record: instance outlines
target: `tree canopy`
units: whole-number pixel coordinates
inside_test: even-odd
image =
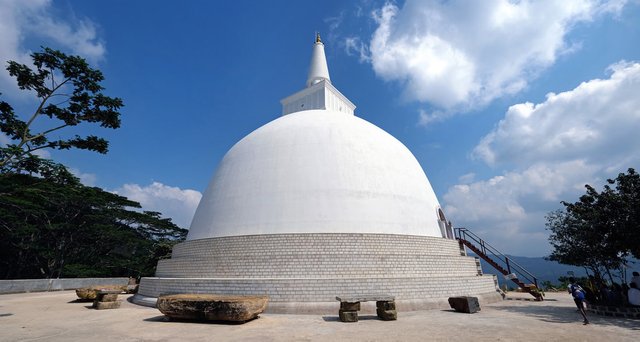
[[[632,167],[625,173],[621,173],[614,179],[609,179],[601,192],[586,184],[586,192],[576,203],[562,202],[565,208],[547,214],[547,227],[551,232],[549,240],[554,249],[548,259],[566,264],[584,267],[590,270],[597,277],[607,276],[613,281],[613,276],[620,276],[620,272],[630,257],[640,258],[640,175]]]
[[[104,78],[101,72],[90,67],[84,59],[44,47],[42,52],[31,54],[35,69],[9,60],[7,70],[16,80],[21,89],[35,92],[38,99],[37,107],[32,113],[20,115],[5,101],[0,102],[0,132],[11,140],[8,144],[0,145],[0,279],[105,276],[152,276],[158,259],[169,256],[172,246],[186,237],[186,230],[180,228],[157,212],[142,211],[139,203],[95,187],[85,186],[61,164],[40,157],[33,152],[46,148],[57,149],[75,148],[107,153],[108,143],[105,139],[92,135],[71,137],[54,140],[48,139],[52,132],[60,136],[59,130],[84,123],[95,123],[106,128],[117,129],[120,125],[119,108],[123,105],[121,99],[104,96],[100,83]],[[40,125],[33,125],[39,119],[44,119]]]
[[[170,219],[163,219],[158,212],[141,212],[130,209],[141,207],[138,203],[95,187],[84,186],[76,179],[68,175],[62,179],[37,177],[24,174],[1,174],[0,179],[0,248],[0,278],[44,278],[91,276],[153,275],[157,259],[166,256],[175,242],[184,239],[186,231],[175,226]]]
[[[59,51],[43,47],[43,51],[31,54],[35,70],[27,65],[9,61],[6,69],[16,80],[19,88],[34,92],[38,99],[38,105],[32,113],[18,116],[11,105],[4,101],[0,101],[0,131],[8,136],[13,141],[6,146],[0,146],[0,170],[19,170],[36,171],[28,168],[34,168],[40,160],[32,154],[36,151],[47,148],[56,149],[68,149],[72,148],[83,149],[104,153],[108,152],[108,142],[103,138],[92,135],[83,136],[77,135],[63,139],[49,140],[51,133],[82,123],[94,123],[106,128],[115,129],[120,127],[120,114],[118,110],[124,105],[121,99],[105,96],[102,92],[103,88],[100,83],[104,80],[103,74],[98,70],[91,68],[84,59],[78,56],[69,56]],[[34,130],[34,122],[44,118],[45,123],[41,122],[42,129]]]

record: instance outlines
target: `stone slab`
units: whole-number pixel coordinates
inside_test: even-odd
[[[231,296],[207,294],[178,294],[174,295],[167,295],[158,297],[157,308],[165,315],[171,318],[178,319],[204,321],[221,321],[244,322],[251,320],[255,318],[266,309],[269,299],[267,296]]]
[[[347,296],[336,296],[336,300],[342,302],[355,303],[355,302],[378,301],[394,301],[395,297],[390,295],[380,294],[363,294],[365,295]]]
[[[95,285],[93,286],[77,289],[75,290],[76,294],[80,300],[92,301],[96,299],[98,295],[98,292],[103,291],[111,291],[111,293],[123,293],[123,286],[119,285]]]

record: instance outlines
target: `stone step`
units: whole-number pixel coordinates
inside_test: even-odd
[[[247,256],[236,259],[232,258],[176,258],[160,260],[157,268],[156,277],[222,277],[226,278],[269,277],[351,277],[374,276],[419,276],[424,275],[453,277],[478,274],[477,267],[474,259],[470,257],[454,256],[416,256],[408,257],[400,255],[380,255],[368,254],[339,258],[333,255],[319,254],[315,253],[302,255],[281,255]]]
[[[224,237],[186,241],[175,246],[173,250],[173,257],[183,257],[207,254],[213,256],[235,257],[250,254],[263,254],[267,251],[285,250],[286,252],[295,254],[306,253],[311,250],[318,250],[333,251],[346,254],[375,253],[385,252],[390,248],[397,253],[406,254],[427,254],[460,255],[458,241],[436,237],[402,235],[380,234],[345,234],[331,233],[329,234],[280,234]]]

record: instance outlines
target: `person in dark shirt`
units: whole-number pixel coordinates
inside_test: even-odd
[[[569,292],[573,297],[575,303],[584,319],[583,324],[588,325],[589,321],[587,318],[585,310],[584,305],[585,294],[583,289],[575,281],[574,277],[569,278],[570,283],[568,287]]]

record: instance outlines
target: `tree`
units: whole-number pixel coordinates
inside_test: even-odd
[[[108,143],[105,139],[92,135],[50,139],[52,133],[59,135],[62,129],[86,123],[95,123],[102,127],[115,129],[120,126],[119,108],[123,105],[121,99],[108,97],[102,93],[103,88],[100,84],[104,79],[102,72],[91,68],[80,56],[72,56],[44,47],[42,52],[31,54],[35,69],[9,60],[7,69],[23,90],[33,91],[39,100],[37,108],[29,115],[18,116],[7,102],[0,102],[0,131],[12,139],[9,144],[0,147],[0,278],[41,278],[89,276],[138,276],[153,275],[157,260],[170,253],[172,246],[185,238],[187,232],[156,212],[138,211],[140,204],[99,188],[83,186],[63,165],[37,156],[34,152],[43,149],[66,149],[75,148],[107,153]]]
[[[167,253],[174,244],[184,239],[187,230],[179,228],[168,219],[162,219],[157,212],[138,212],[129,208],[141,208],[138,203],[98,188],[84,186],[78,180],[67,175],[61,178],[45,178],[22,174],[9,173],[0,175],[0,278],[47,278],[83,276],[144,276],[153,275],[157,260]]]
[[[609,179],[604,191],[610,198],[611,206],[614,207],[615,213],[614,213],[617,223],[614,230],[615,238],[619,242],[621,251],[626,254],[632,254],[636,259],[640,259],[640,175],[634,169],[630,168],[627,173],[620,173],[615,180]]]
[[[22,120],[7,102],[0,102],[0,131],[8,136],[13,141],[5,147],[0,147],[0,171],[19,171],[37,172],[41,161],[33,152],[46,148],[57,149],[77,148],[104,153],[108,152],[108,142],[104,139],[93,135],[69,137],[65,139],[49,140],[51,133],[83,123],[96,123],[102,127],[114,129],[120,127],[120,114],[118,110],[123,106],[122,99],[105,96],[102,92],[103,88],[100,83],[104,80],[103,74],[98,70],[91,68],[84,59],[78,56],[69,56],[59,51],[44,47],[42,52],[31,54],[35,70],[24,64],[9,60],[6,70],[15,78],[20,89],[34,91],[39,101],[37,108],[29,115],[22,115],[27,120]],[[49,119],[42,129],[34,130],[34,123],[43,116]]]
[[[564,209],[552,212],[547,215],[547,227],[551,232],[549,239],[553,249],[549,259],[566,264],[584,267],[589,270],[598,279],[603,279],[605,275],[613,282],[615,276],[622,278],[620,274],[622,268],[627,262],[628,257],[632,255],[637,258],[640,256],[640,177],[631,167],[627,173],[620,173],[616,179],[609,179],[601,192],[586,184],[586,193],[575,203],[562,202]]]

